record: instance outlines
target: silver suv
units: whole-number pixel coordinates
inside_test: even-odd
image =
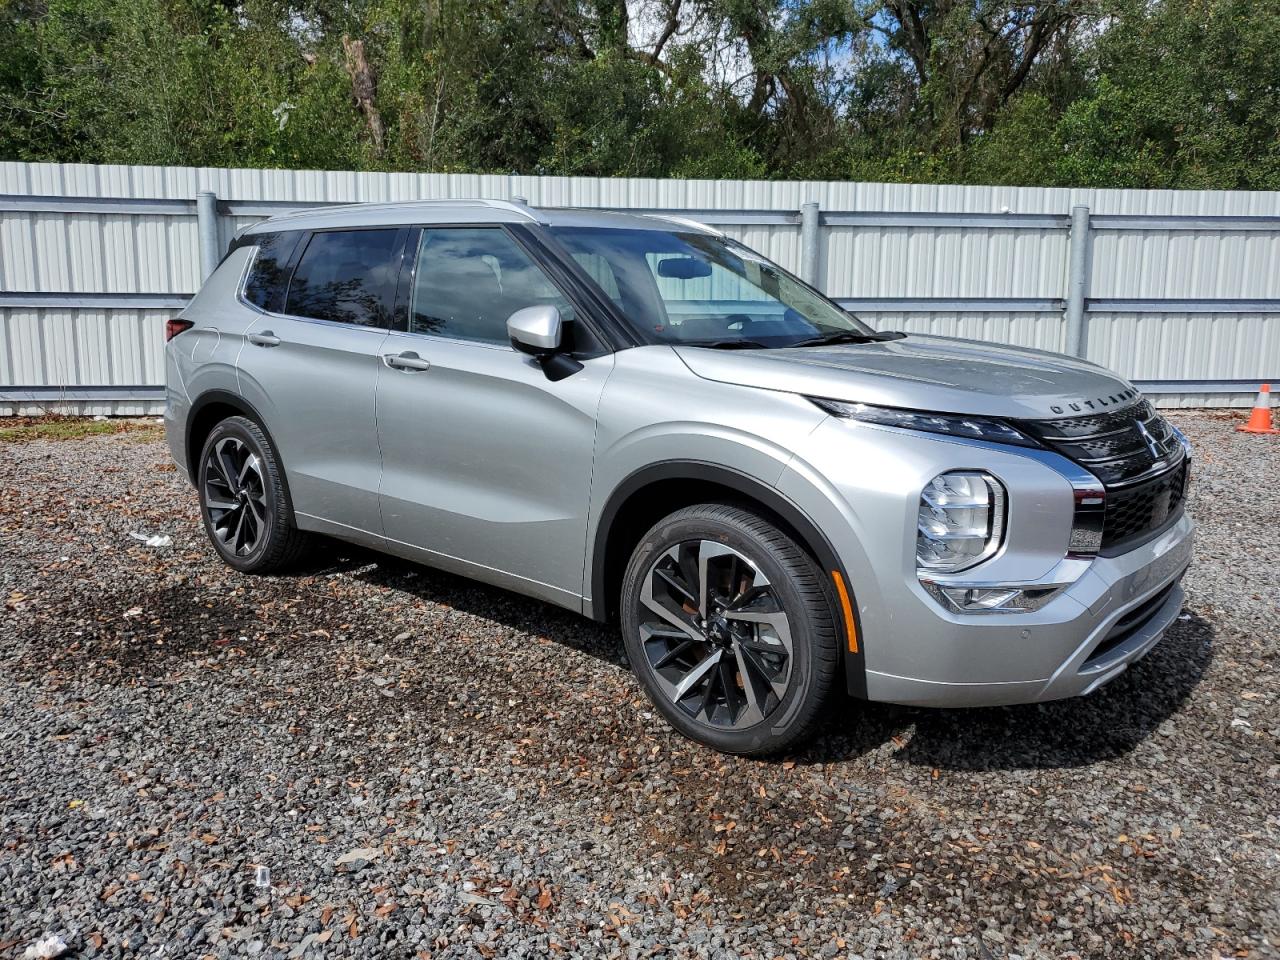
[[[755,755],[780,750],[809,735],[838,686],[867,699],[941,707],[1041,701],[1087,693],[1110,681],[1154,646],[1181,608],[1194,526],[1184,511],[1189,446],[1128,382],[1091,363],[1045,352],[912,334],[877,333],[765,258],[710,228],[677,219],[456,200],[336,208],[268,220],[247,230],[168,333],[166,426],[173,457],[197,487],[205,527],[221,559],[242,572],[274,573],[299,558],[313,533],[338,537],[539,598],[620,626],[630,662],[655,705],[678,731],[725,751]]]

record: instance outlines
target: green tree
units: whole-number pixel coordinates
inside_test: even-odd
[[[1098,186],[1170,187],[1204,189],[1280,189],[1280,3],[1275,0],[1189,0],[1151,4],[1131,0],[1115,10],[1115,19],[1094,50],[1099,78],[1093,90],[1068,106],[1057,128],[1062,153],[1050,176],[1053,182]]]
[[[0,156],[36,160],[312,168],[547,173],[611,176],[785,177],[1071,185],[1275,188],[1280,178],[1280,0],[473,0],[0,0]]]

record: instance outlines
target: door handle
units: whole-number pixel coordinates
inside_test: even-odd
[[[411,372],[428,370],[430,366],[430,361],[419,356],[416,352],[407,351],[399,354],[388,354],[383,357],[384,363],[390,368]]]
[[[260,333],[249,334],[247,338],[249,342],[255,345],[263,347],[272,347],[280,345],[281,339],[273,334],[269,329]]]

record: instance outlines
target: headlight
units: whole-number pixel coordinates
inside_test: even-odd
[[[1003,536],[1005,505],[1004,489],[998,480],[986,473],[973,471],[954,471],[939,475],[927,484],[921,494],[918,510],[916,557],[920,570],[938,573],[953,573],[973,566],[992,556],[999,547]]]
[[[987,417],[923,412],[810,397],[812,402],[834,416],[875,424],[1023,446],[1040,446],[1037,442],[1001,420]]]

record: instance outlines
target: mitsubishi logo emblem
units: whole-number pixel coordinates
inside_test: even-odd
[[[1135,420],[1135,427],[1153,459],[1160,460],[1163,455],[1158,443],[1142,421]]]

